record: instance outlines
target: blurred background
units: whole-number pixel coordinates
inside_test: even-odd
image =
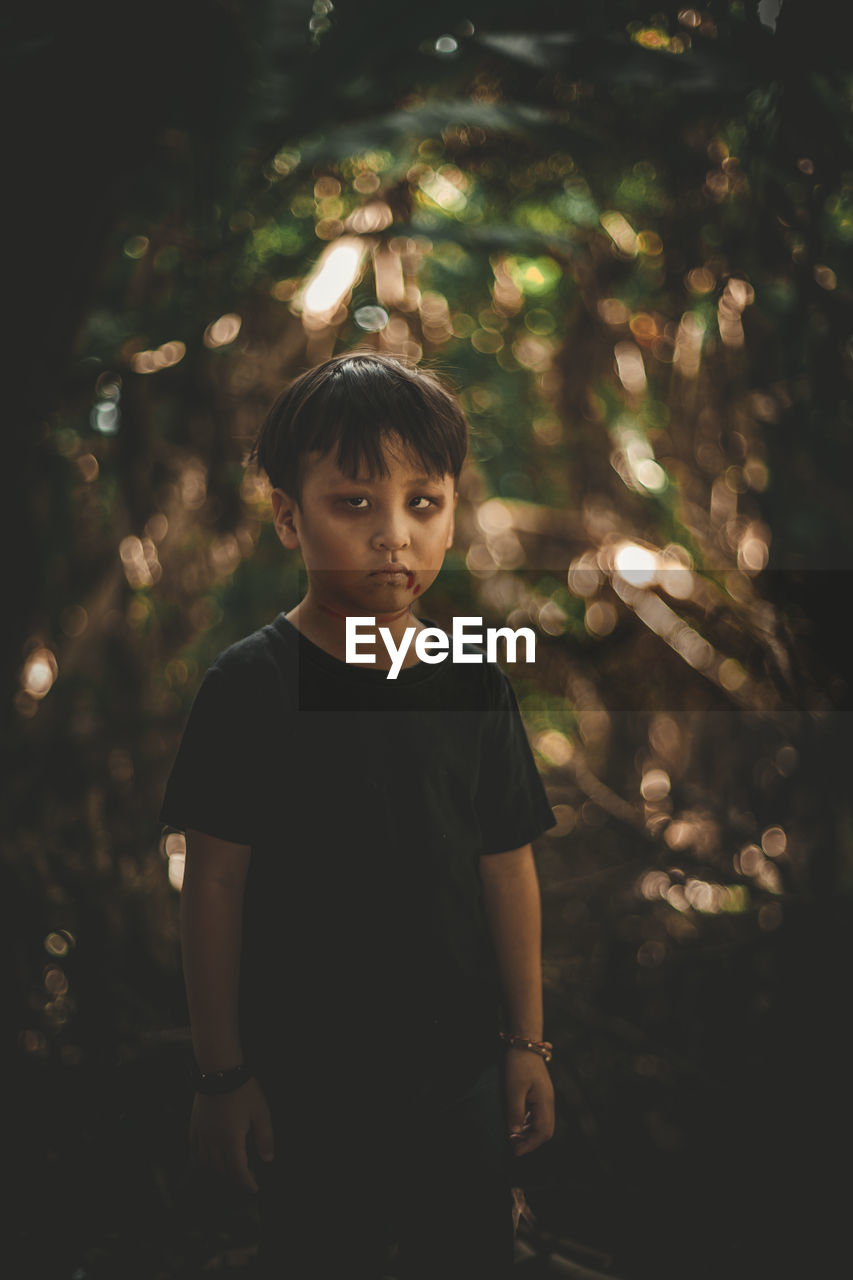
[[[473,429],[454,548],[430,599],[430,616],[449,617],[462,599],[491,624],[535,625],[538,663],[509,669],[559,824],[535,848],[543,891],[546,1034],[554,1042],[559,1131],[518,1173],[532,1217],[519,1227],[530,1273],[701,1278],[832,1272],[845,1199],[835,1166],[846,1154],[851,877],[848,674],[853,410],[851,75],[836,8],[822,0],[719,0],[696,9],[652,2],[333,3],[329,0],[154,0],[121,15],[107,3],[45,4],[6,19],[5,495],[2,911],[8,1164],[18,1276],[165,1278],[252,1267],[253,1206],[234,1194],[206,1200],[186,1169],[188,1035],[176,937],[183,845],[156,822],[163,785],[199,678],[219,650],[297,602],[298,570],[272,534],[265,483],[246,465],[254,434],[282,383],[308,365],[356,346],[399,354],[443,373],[459,391]]]

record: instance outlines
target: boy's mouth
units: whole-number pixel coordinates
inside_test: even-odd
[[[372,571],[369,576],[390,584],[405,583],[407,588],[411,588],[414,582],[414,573],[403,565],[392,563],[382,568]]]

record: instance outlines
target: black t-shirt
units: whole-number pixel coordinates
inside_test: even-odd
[[[160,819],[166,825],[252,846],[244,905],[240,1008],[244,1052],[269,1082],[294,1062],[296,1045],[316,1043],[335,1056],[348,1044],[354,1062],[363,1031],[396,1049],[410,1070],[463,1085],[496,1054],[501,1017],[496,958],[483,911],[478,857],[526,845],[555,822],[535,765],[511,686],[503,672],[472,645],[465,651],[483,661],[413,665],[389,680],[385,670],[345,664],[305,639],[283,615],[227,650],[210,667],[197,693],[166,791]]]

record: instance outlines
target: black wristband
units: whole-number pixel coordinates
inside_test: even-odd
[[[241,1087],[252,1075],[252,1069],[247,1064],[241,1064],[232,1068],[217,1072],[205,1073],[200,1072],[197,1067],[193,1066],[192,1071],[192,1080],[196,1092],[205,1096],[214,1096],[227,1094]]]

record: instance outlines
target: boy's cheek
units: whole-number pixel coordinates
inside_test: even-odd
[[[414,581],[411,588],[413,596],[417,596],[423,594],[435,581],[440,571],[440,565],[438,568],[420,571],[414,575]]]

